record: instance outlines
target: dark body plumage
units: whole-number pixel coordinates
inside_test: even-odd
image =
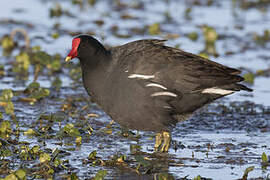
[[[186,119],[195,111],[204,105],[224,96],[240,90],[252,91],[251,89],[237,83],[243,81],[242,77],[238,75],[240,71],[236,69],[230,68],[201,57],[178,49],[163,45],[164,40],[140,40],[106,50],[98,41],[90,36],[85,35],[81,35],[75,38],[81,38],[77,57],[79,58],[82,70],[84,87],[94,100],[114,120],[123,126],[131,129],[155,131],[170,131],[173,126],[178,122]]]

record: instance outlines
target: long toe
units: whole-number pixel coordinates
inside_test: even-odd
[[[162,133],[164,141],[161,149],[161,152],[168,152],[170,145],[171,141],[171,137],[169,132],[163,132],[163,135]]]
[[[163,139],[163,137],[161,133],[157,133],[156,135],[155,142],[155,151],[158,151],[162,143]]]

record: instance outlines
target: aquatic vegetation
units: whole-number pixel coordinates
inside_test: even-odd
[[[3,55],[0,59],[0,179],[79,179],[83,178],[102,179],[109,179],[126,174],[133,177],[142,177],[165,180],[176,179],[207,179],[203,173],[215,166],[215,172],[223,175],[229,179],[246,178],[266,178],[269,171],[269,118],[270,110],[267,105],[259,104],[258,99],[266,103],[268,97],[269,61],[269,22],[264,20],[268,15],[269,2],[262,0],[237,0],[235,6],[236,16],[226,13],[232,1],[151,1],[114,1],[110,4],[102,0],[78,0],[47,2],[29,0],[35,4],[40,12],[38,18],[27,6],[10,10],[12,16],[0,19],[1,30],[0,35],[0,50]],[[152,143],[153,134],[142,132],[138,133],[121,129],[117,124],[110,124],[110,120],[98,106],[90,101],[81,84],[81,70],[77,63],[65,63],[63,59],[69,47],[65,46],[65,42],[70,41],[71,37],[81,33],[94,34],[109,47],[125,43],[133,39],[152,38],[169,39],[166,43],[177,48],[183,48],[207,58],[218,54],[222,57],[216,60],[237,67],[242,67],[245,79],[257,91],[250,95],[243,94],[219,101],[201,110],[188,121],[181,123],[174,131],[173,147],[167,155],[153,153]],[[224,19],[220,19],[220,14],[216,18],[218,22],[208,13],[212,11],[224,13]],[[200,173],[191,173],[186,169],[195,169]],[[256,32],[258,27],[263,28],[260,33]],[[251,13],[258,15],[251,20]],[[234,172],[226,174],[224,169]],[[211,173],[209,177],[215,179]],[[237,101],[244,99],[249,101]]]
[[[189,39],[193,40],[191,41],[196,41],[198,38],[198,33],[194,32],[192,32],[188,34]]]
[[[149,34],[152,35],[157,35],[161,33],[160,24],[161,23],[155,23],[151,25],[148,27]]]
[[[248,176],[249,173],[254,170],[254,166],[253,166],[246,168],[246,169],[242,178],[242,180],[247,180]]]
[[[267,42],[268,44],[270,41],[270,32],[269,32],[270,30],[266,29],[266,31],[265,29],[262,35],[260,35],[256,33],[254,34],[253,38],[256,43],[262,46],[265,46]]]
[[[64,14],[64,10],[63,12],[61,5],[58,3],[57,3],[54,5],[55,6],[50,9],[50,17],[59,17],[63,15]]]
[[[40,84],[37,82],[33,82],[29,84],[24,91],[25,94],[28,95],[28,100],[30,100],[30,104],[32,104],[32,105],[37,101],[50,95],[50,90],[45,88],[40,87]],[[24,98],[21,99],[24,100]]]
[[[15,72],[23,75],[26,76],[28,75],[28,72],[30,64],[30,58],[28,54],[29,53],[27,53],[23,51],[24,52],[20,52],[15,58],[16,60],[14,64],[12,65],[14,66],[13,71]]]
[[[270,2],[267,0],[253,0],[255,1],[251,0],[232,0],[236,2],[237,2],[242,9],[258,8],[263,10],[269,6],[270,4]]]
[[[105,170],[102,170],[98,171],[94,178],[94,180],[103,180],[107,174],[107,171]]]
[[[3,49],[3,55],[6,56],[10,55],[10,54],[14,48],[15,48],[16,44],[10,36],[5,36],[1,38],[0,43]]]
[[[4,89],[6,90],[3,90],[1,95],[0,98],[0,106],[4,107],[5,111],[6,114],[10,115],[14,115],[14,105],[12,101],[13,95],[13,94],[12,90],[8,89]]]
[[[262,163],[268,163],[268,158],[265,152],[263,152],[262,157]]]
[[[247,73],[243,75],[244,78],[247,83],[249,83],[253,84],[254,83],[255,75],[256,74],[251,73]]]
[[[73,124],[67,124],[67,125],[63,127],[62,132],[68,135],[69,136],[74,137],[78,137],[80,134],[79,130],[76,128],[75,128]]]
[[[270,166],[270,157],[265,154],[267,153],[263,152],[261,158],[261,162],[262,170],[265,171],[268,169],[266,168]]]
[[[209,55],[219,56],[218,55],[218,53],[217,53],[215,44],[218,38],[218,35],[216,31],[213,27],[205,26],[203,26],[202,29],[204,37],[205,46],[203,52]]]

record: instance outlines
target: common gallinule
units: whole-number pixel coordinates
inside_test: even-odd
[[[164,45],[164,40],[150,39],[134,41],[123,45],[107,49],[96,39],[88,35],[79,35],[72,40],[72,48],[66,59],[67,62],[76,57],[80,60],[82,72],[83,83],[86,90],[96,103],[114,120],[123,126],[132,129],[157,132],[155,150],[168,151],[170,143],[170,132],[177,122],[185,120],[192,115],[193,112],[205,105],[217,99],[241,90],[252,91],[252,90],[243,85],[237,83],[244,80],[241,76],[237,75],[242,72],[233,68],[227,67],[204,58],[175,48],[169,47]]]

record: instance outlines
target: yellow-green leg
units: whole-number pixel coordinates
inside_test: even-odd
[[[158,151],[161,145],[162,145],[163,139],[162,134],[161,133],[157,133],[156,135],[155,142],[155,151]]]
[[[166,152],[168,152],[170,145],[171,140],[170,133],[168,132],[161,132],[163,133],[158,133],[156,134],[155,145],[155,151]]]
[[[111,120],[109,124],[111,125],[114,124],[114,120]]]
[[[171,140],[170,133],[168,132],[163,132],[163,145],[161,149],[161,152],[168,152],[170,146]]]

